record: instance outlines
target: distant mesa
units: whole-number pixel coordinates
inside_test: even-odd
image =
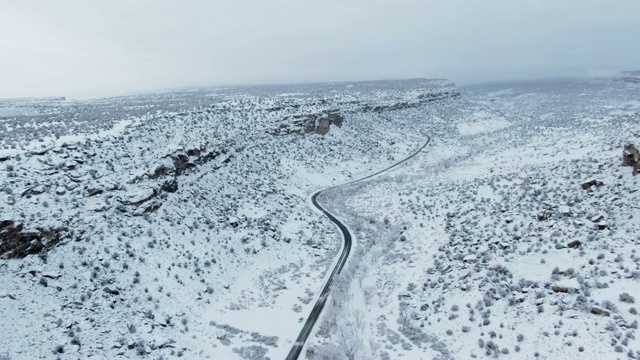
[[[622,74],[622,80],[629,83],[635,83],[640,84],[640,70],[635,70],[637,71],[623,71]]]
[[[428,90],[422,89],[422,93],[405,98],[389,97],[368,102],[362,101],[353,101],[342,103],[339,108],[327,109],[317,113],[288,116],[275,128],[269,129],[268,133],[276,136],[294,134],[300,135],[313,134],[325,135],[329,132],[332,125],[341,128],[345,120],[344,114],[359,112],[368,113],[372,112],[377,113],[415,108],[432,102],[460,97],[461,93],[454,84],[446,80],[430,80],[414,79],[423,85],[428,86]],[[348,84],[349,87],[364,87],[376,85],[397,86],[396,82],[386,81],[378,82],[363,82]],[[271,111],[284,111],[283,105],[269,109]],[[321,99],[319,105],[325,105],[326,101]],[[294,109],[299,105],[292,105]]]
[[[52,102],[66,101],[67,100],[65,96],[59,97],[40,97],[42,98],[34,97],[12,98],[8,98],[0,99],[0,105],[4,104],[7,105],[11,104],[12,105],[29,104],[33,103]]]

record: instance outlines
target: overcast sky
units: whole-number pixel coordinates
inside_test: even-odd
[[[181,0],[59,0],[0,0],[0,97],[47,96],[92,97],[155,89],[190,86],[352,80],[394,79],[420,77],[449,79],[459,84],[493,81],[572,76],[601,76],[624,70],[640,69],[640,0],[537,0],[527,1],[501,0],[256,0],[201,1]]]

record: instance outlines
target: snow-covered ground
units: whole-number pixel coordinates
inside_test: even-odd
[[[413,359],[489,357],[530,358],[611,358],[640,357],[635,299],[640,297],[638,282],[638,180],[628,167],[620,167],[623,144],[637,142],[640,85],[615,79],[473,86],[459,91],[448,81],[369,82],[221,89],[144,95],[79,102],[59,99],[0,101],[0,236],[0,354],[12,359],[53,358],[146,358],[281,359],[287,355],[323,284],[342,242],[334,224],[309,207],[309,196],[313,191],[365,176],[399,161],[423,144],[422,130],[433,138],[424,152],[398,168],[362,183],[336,188],[318,199],[345,221],[356,237],[354,249],[303,355],[313,359]]]
[[[445,122],[425,123],[426,130],[437,135],[425,153],[390,174],[356,186],[339,189],[323,200],[356,232],[358,245],[347,272],[334,285],[333,298],[306,352],[313,358],[399,359],[466,358],[522,358],[571,359],[640,358],[636,297],[640,300],[640,256],[636,251],[640,232],[639,180],[629,167],[621,167],[623,144],[636,142],[640,115],[639,86],[614,79],[598,80],[486,85],[463,89],[463,101],[438,116]]]
[[[0,352],[14,359],[49,358],[123,357],[250,358],[283,358],[288,353],[339,249],[341,240],[331,223],[309,208],[308,197],[312,191],[381,169],[414,150],[423,142],[418,130],[424,114],[458,101],[459,92],[450,82],[414,80],[401,82],[342,83],[156,94],[78,102],[57,99],[8,101],[1,102],[0,199],[1,226],[0,259]]]

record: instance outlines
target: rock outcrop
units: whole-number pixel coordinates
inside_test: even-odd
[[[629,166],[633,168],[633,176],[637,175],[640,167],[640,155],[638,151],[633,144],[629,144],[624,146],[622,160],[622,166]]]
[[[428,92],[420,95],[415,99],[408,101],[394,102],[389,104],[373,105],[365,105],[363,109],[365,111],[379,112],[399,110],[418,107],[424,104],[441,100],[460,97],[460,91],[456,88],[440,91]]]
[[[419,107],[427,103],[460,97],[460,91],[453,86],[453,84],[447,83],[446,86],[425,90],[421,94],[405,98],[388,97],[388,98],[371,102],[353,101],[348,101],[339,103],[339,108],[329,109],[317,113],[309,114],[302,114],[285,117],[282,122],[275,128],[266,131],[273,136],[295,134],[299,135],[314,134],[324,135],[329,132],[332,124],[340,128],[345,120],[344,113],[363,112],[374,112],[378,113]],[[270,108],[269,111],[280,111],[285,108],[281,106],[274,108]],[[295,104],[290,108],[298,108]],[[320,101],[317,105],[324,105]]]
[[[51,229],[37,228],[36,231],[30,231],[24,230],[24,224],[18,224],[11,220],[0,221],[0,258],[23,258],[31,254],[36,254],[49,249],[53,247],[63,240],[70,237],[70,234],[66,228],[55,228]]]
[[[188,173],[199,166],[210,162],[224,156],[217,166],[214,167],[214,171],[231,162],[235,155],[232,151],[225,147],[225,148],[214,150],[208,150],[206,146],[202,146],[198,148],[189,149],[183,152],[167,155],[162,159],[162,163],[153,170],[145,175],[134,178],[129,182],[143,187],[130,192],[124,196],[118,196],[117,200],[121,205],[117,207],[120,211],[130,213],[133,215],[141,215],[155,211],[161,207],[162,203],[162,195],[166,193],[175,193],[179,187],[179,177]],[[243,149],[235,149],[236,153]],[[228,144],[229,148],[234,144]]]
[[[334,109],[330,110],[326,110],[315,114],[295,115],[290,118],[286,119],[287,123],[283,123],[279,127],[272,130],[269,133],[273,135],[286,135],[291,134],[304,135],[313,133],[321,135],[324,135],[329,132],[331,125],[342,127],[344,120],[344,118],[339,109]]]

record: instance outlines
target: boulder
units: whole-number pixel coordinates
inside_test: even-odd
[[[103,291],[108,294],[113,295],[118,295],[120,294],[119,290],[115,289],[111,289],[110,287],[104,287]]]
[[[581,185],[582,189],[586,190],[590,190],[593,187],[599,187],[605,184],[601,183],[603,182],[594,179],[584,183]]]
[[[578,248],[580,247],[582,243],[578,240],[575,240],[568,243],[567,246],[571,248]]]
[[[633,144],[629,144],[624,146],[623,151],[622,162],[622,166],[629,166],[633,168],[632,173],[634,176],[637,175],[640,167],[640,155],[638,151]]]
[[[477,260],[477,256],[473,254],[472,254],[465,256],[463,259],[464,262],[472,262]]]
[[[87,192],[88,196],[93,196],[98,195],[103,193],[103,189],[99,188],[95,187],[97,188],[87,188]]]
[[[591,313],[594,314],[604,316],[610,316],[610,315],[609,311],[606,310],[596,306],[593,306],[591,309]]]

